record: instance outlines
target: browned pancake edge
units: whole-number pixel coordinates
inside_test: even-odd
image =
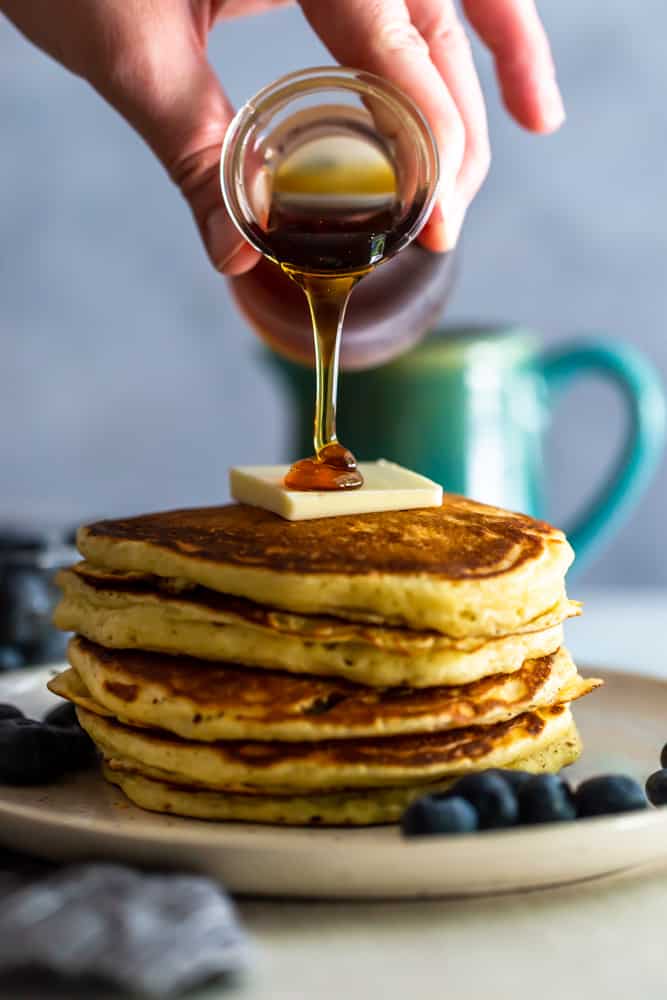
[[[446,495],[441,507],[290,522],[264,510],[240,504],[169,511],[128,518],[100,521],[81,528],[77,537],[80,550],[86,557],[94,540],[141,543],[196,560],[215,564],[260,568],[282,573],[360,575],[379,574],[422,574],[452,580],[491,577],[506,573],[539,557],[547,545],[564,542],[563,534],[544,522],[522,515],[499,510],[455,495]]]

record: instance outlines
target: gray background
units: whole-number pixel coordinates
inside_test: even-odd
[[[0,468],[0,516],[68,519],[225,499],[227,466],[241,462],[271,462],[284,455],[286,423],[285,400],[257,360],[256,343],[234,311],[222,279],[209,269],[186,208],[141,141],[83,84],[33,49],[0,17]],[[605,330],[642,348],[665,373],[667,369],[667,337],[664,330],[667,245],[665,91],[667,72],[664,43],[667,15],[662,0],[646,0],[639,6],[613,0],[601,5],[562,0],[542,7],[554,45],[569,112],[567,125],[558,136],[542,140],[522,133],[500,109],[487,55],[477,52],[490,110],[494,160],[491,175],[466,224],[464,272],[447,318],[454,320],[516,320],[536,327],[550,344],[582,330]],[[611,460],[623,429],[619,404],[611,390],[593,383],[574,390],[559,411],[548,444],[552,487],[550,515],[563,522]],[[283,72],[329,60],[295,8],[217,28],[211,43],[212,59],[236,104]],[[664,462],[658,480],[606,555],[588,573],[597,582],[667,585],[665,506],[666,473]]]

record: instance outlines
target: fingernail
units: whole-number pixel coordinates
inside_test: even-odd
[[[554,80],[543,88],[540,94],[540,103],[542,112],[542,116],[545,128],[550,131],[554,131],[561,126],[565,119],[566,115],[561,94],[557,84]]]
[[[209,254],[214,265],[218,271],[223,271],[225,267],[245,243],[244,239],[231,221],[225,207],[220,205],[211,214],[206,221],[204,231],[204,237]]]

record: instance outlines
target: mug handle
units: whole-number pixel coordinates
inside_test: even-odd
[[[551,401],[581,375],[599,375],[613,383],[623,396],[627,415],[625,441],[609,477],[566,531],[577,556],[577,572],[581,570],[618,529],[646,489],[657,469],[665,441],[666,410],[664,390],[659,372],[646,357],[627,344],[613,342],[608,339],[591,337],[576,340],[543,354],[542,368]]]

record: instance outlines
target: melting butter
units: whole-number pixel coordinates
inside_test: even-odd
[[[292,521],[356,514],[441,506],[443,494],[442,487],[426,477],[386,460],[358,464],[365,484],[357,490],[341,491],[312,492],[288,490],[282,485],[288,466],[253,466],[232,468],[229,475],[231,496],[238,502],[265,509]]]

